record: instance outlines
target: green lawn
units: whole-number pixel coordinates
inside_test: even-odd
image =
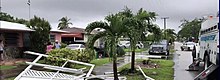
[[[172,60],[153,60],[159,63],[160,67],[161,68],[153,69],[149,69],[143,68],[143,70],[145,73],[147,75],[157,80],[173,80],[174,78],[174,71],[173,67],[174,63]],[[151,74],[154,72],[158,73],[156,74],[158,75]]]
[[[7,78],[4,80],[13,80],[17,77],[9,77],[11,78]]]
[[[170,50],[169,50],[171,54],[175,52],[174,47],[174,45],[170,45]]]
[[[140,52],[148,50],[144,48],[142,49],[135,49],[135,52]],[[129,49],[124,49],[125,52],[131,52],[131,49],[127,48]]]
[[[95,59],[90,62],[92,64],[97,65],[95,66],[100,66],[107,63],[111,62],[109,58],[103,58],[99,59]]]
[[[6,70],[16,68],[18,66],[13,66],[5,65],[1,65],[0,68],[0,70]]]
[[[159,68],[153,69],[142,68],[142,69],[145,73],[146,75],[150,77],[155,79],[156,80],[173,80],[174,78],[174,69],[172,68],[174,64],[175,63],[171,60],[167,60],[155,59],[151,59],[151,61],[159,64],[160,66]],[[126,75],[127,79],[128,80],[143,80],[143,76],[140,76],[140,72],[139,74],[137,73],[133,75]],[[117,69],[120,71],[124,70],[125,69],[130,69],[130,64],[131,63],[127,64]],[[158,74],[153,74],[151,73],[155,72]],[[136,60],[138,62],[143,60]]]

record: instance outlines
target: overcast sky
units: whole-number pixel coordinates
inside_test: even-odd
[[[31,18],[35,15],[44,18],[49,21],[52,27],[56,28],[58,24],[58,20],[62,17],[66,16],[71,19],[72,24],[71,26],[84,28],[91,22],[104,19],[104,17],[112,13],[116,13],[116,12],[120,11],[126,6],[131,9],[132,9],[135,13],[138,9],[143,8],[148,11],[152,11],[156,12],[159,16],[156,22],[162,29],[163,27],[163,22],[161,18],[162,17],[170,17],[167,21],[167,28],[171,28],[176,30],[177,31],[179,30],[178,27],[181,23],[180,20],[185,19],[191,20],[197,17],[198,18],[209,15],[216,15],[217,11],[219,11],[219,0],[31,0]],[[19,18],[23,18],[28,19],[28,9],[27,0],[1,0],[2,2],[2,12],[5,12]]]

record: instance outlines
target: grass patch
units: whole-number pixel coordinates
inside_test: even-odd
[[[9,77],[11,78],[7,78],[4,80],[13,80],[17,77]]]
[[[17,66],[5,65],[1,65],[0,68],[0,70],[7,70],[16,68]]]
[[[174,49],[173,49],[171,49],[169,50],[172,55],[175,51]]]
[[[169,48],[170,46],[170,50],[169,50],[172,55],[175,51],[174,48],[174,45],[170,45]]]
[[[98,66],[102,66],[104,64],[111,62],[109,58],[103,58],[99,59],[95,59],[90,62],[90,63],[95,65]]]
[[[142,52],[147,50],[144,48],[142,49],[135,49],[135,52]],[[129,49],[124,49],[125,52],[132,52],[131,49],[127,48]]]
[[[174,64],[175,63],[171,60],[167,60],[155,59],[151,59],[151,61],[156,63],[160,65],[159,66],[161,67],[152,69],[142,68],[142,69],[145,73],[146,75],[150,77],[155,79],[156,80],[173,80],[174,78],[174,69],[172,68]],[[126,80],[143,80],[143,76],[137,76],[125,75],[128,79]],[[120,71],[123,71],[125,69],[130,69],[130,65],[132,64],[128,63],[130,64],[127,64],[117,69]],[[139,60],[135,60],[138,62],[142,61],[140,58]],[[156,72],[156,74],[152,74],[154,73]]]

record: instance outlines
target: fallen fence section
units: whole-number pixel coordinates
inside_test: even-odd
[[[13,80],[52,80],[56,79],[61,80],[61,79],[64,80],[84,80],[86,76],[87,77],[90,77],[94,67],[95,67],[95,65],[87,63],[71,60],[64,59],[62,59],[66,61],[61,67],[57,66],[55,66],[44,64],[37,63],[37,61],[38,61],[43,57],[48,57],[48,55],[37,53],[29,51],[25,51],[25,53],[39,56],[32,62],[25,62],[30,65]],[[83,69],[85,68],[79,69],[65,68],[65,66],[68,62],[73,63],[80,64],[88,66],[91,66],[88,72],[86,73],[83,72]],[[40,71],[30,69],[34,66],[39,66],[44,68],[47,69],[56,71],[57,72]],[[73,74],[67,74],[66,72],[71,73],[75,73]],[[60,73],[63,72],[65,73]]]

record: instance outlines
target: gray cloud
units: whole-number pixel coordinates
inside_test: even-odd
[[[71,18],[71,22],[72,22],[74,27],[75,26],[86,28],[87,24],[93,21],[99,20],[103,20],[105,16],[106,16],[111,13],[115,13],[122,10],[125,6],[131,8],[135,13],[138,9],[143,8],[148,11],[154,11],[159,15],[156,23],[162,28],[163,28],[163,23],[160,17],[169,17],[168,21],[167,19],[167,24],[168,28],[172,28],[176,30],[178,30],[178,26],[181,24],[179,20],[186,19],[193,19],[197,17],[199,18],[200,17],[208,15],[214,15],[217,13],[219,4],[219,0],[31,0],[31,16],[36,15],[47,19],[52,25],[54,29],[57,25],[59,19],[64,16]],[[27,0],[2,0],[2,11],[8,13],[17,17],[22,18],[28,19],[28,9]]]

